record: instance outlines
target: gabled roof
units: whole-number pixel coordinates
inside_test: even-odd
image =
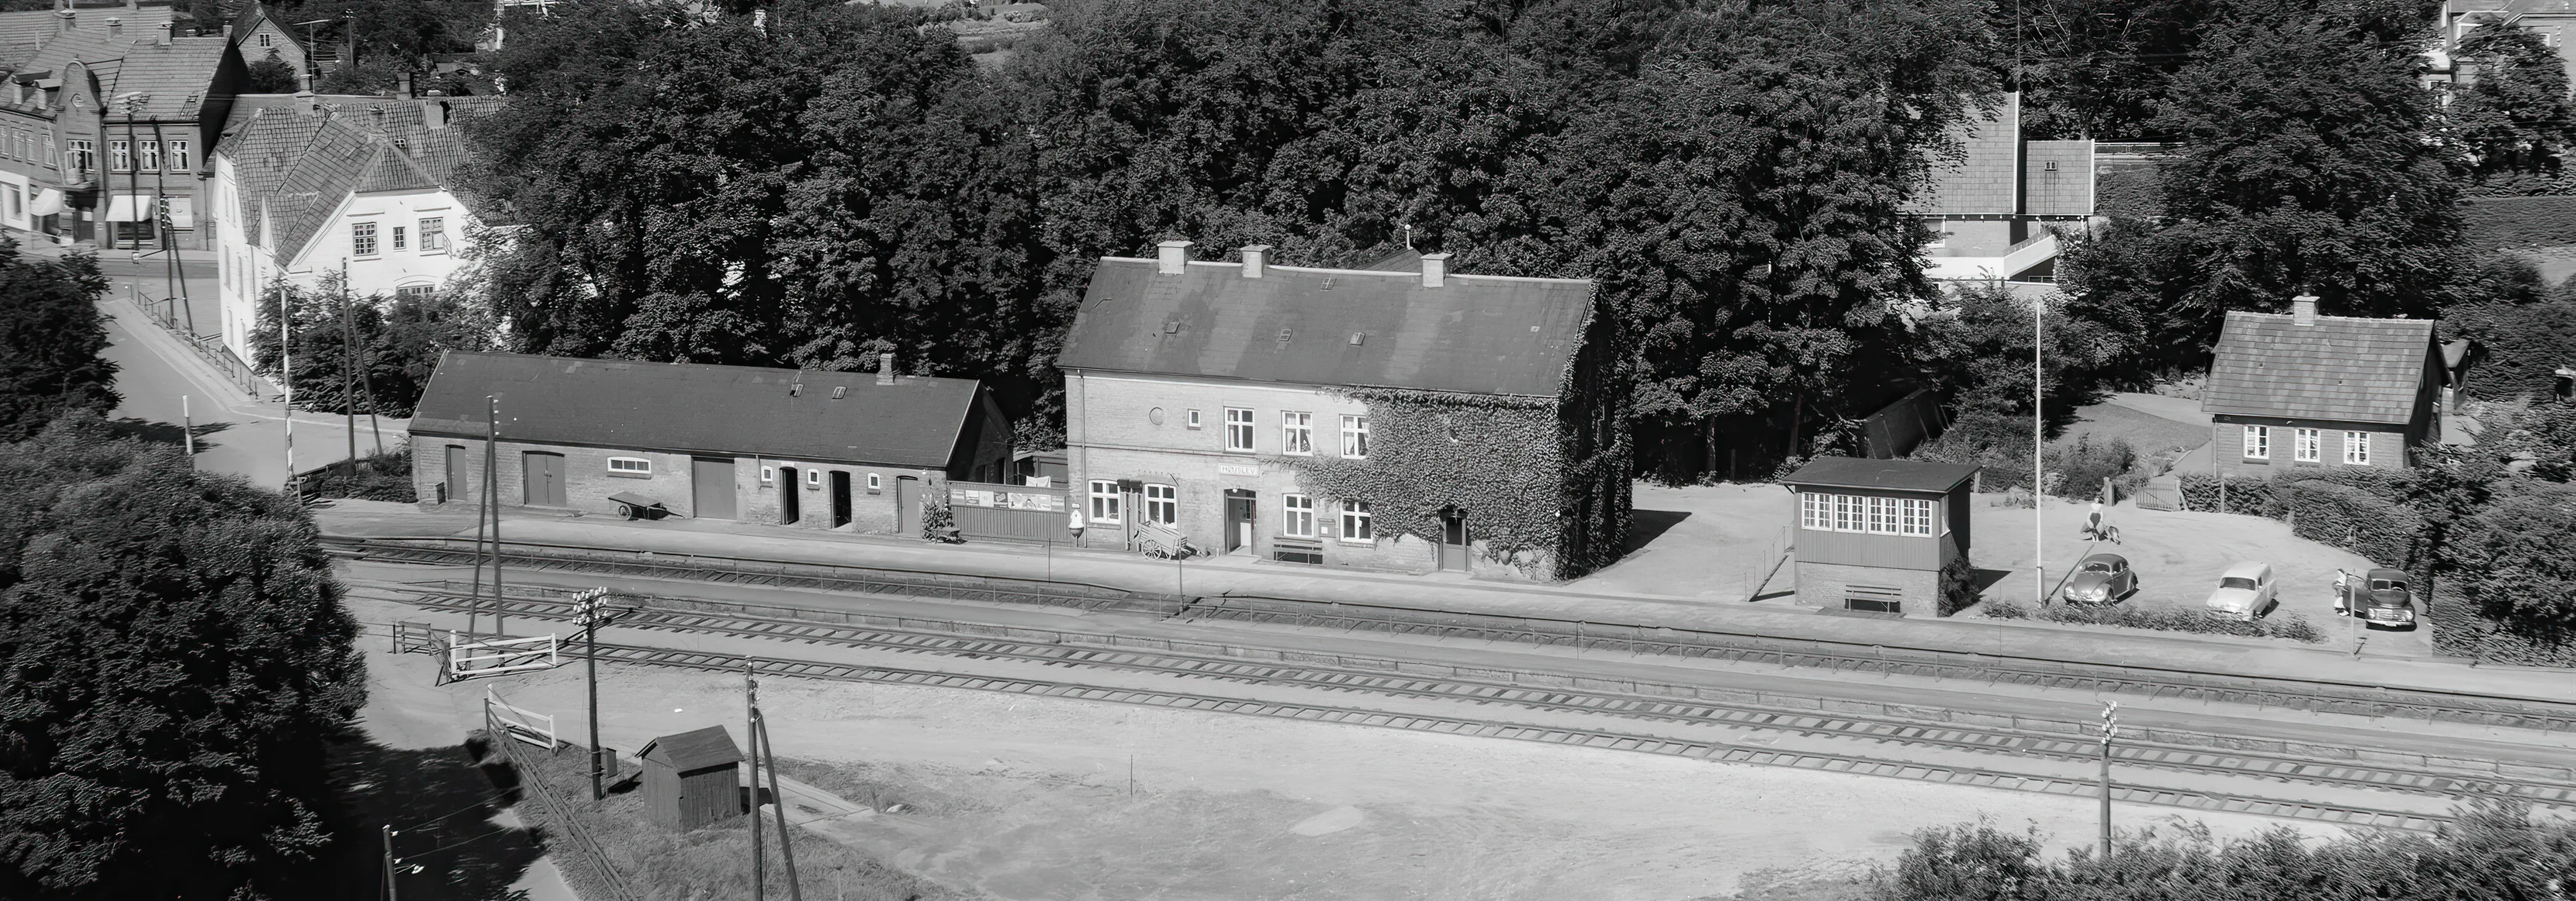
[[[2025,178],[2023,190],[2023,211],[2028,215],[2081,217],[2093,215],[2095,181],[2094,142],[2089,140],[2034,140],[2025,143]]]
[[[52,42],[61,30],[56,9],[0,12],[0,62],[16,69],[26,68],[25,63],[35,58],[43,46]],[[120,18],[124,39],[139,37],[149,40],[154,32],[165,27],[176,16],[172,6],[129,8],[90,8],[78,10],[74,19],[76,26],[70,34],[93,34],[105,40],[106,19]]]
[[[1802,486],[1947,493],[1973,478],[1980,467],[1976,465],[1903,460],[1827,456],[1815,458],[1779,481],[1786,484]]]
[[[1953,215],[2009,214],[2021,211],[2016,170],[2020,163],[2019,93],[2006,93],[2000,107],[1991,114],[1970,113],[1975,118],[1955,128],[1953,135],[1961,144],[1966,157],[1960,160],[1938,159],[1933,162],[1930,184],[1907,205],[1907,212],[1930,216]]]
[[[2299,326],[2290,314],[2228,312],[2203,398],[2202,410],[2215,414],[2311,419],[2406,426],[2415,414],[2420,392],[2436,354],[2434,320],[2356,318],[2317,316],[2310,325]]]
[[[1349,385],[1553,398],[1559,396],[1591,312],[1595,285],[1587,280],[1447,275],[1441,288],[1424,288],[1420,270],[1396,272],[1267,266],[1261,278],[1247,278],[1240,264],[1192,261],[1177,275],[1160,275],[1157,261],[1114,257],[1101,260],[1058,362],[1069,369],[1241,379],[1313,385]]]
[[[142,94],[147,100],[134,114],[140,119],[183,120],[199,117],[229,46],[223,37],[180,37],[160,44],[149,38],[133,43],[121,58],[112,85],[101,98],[118,115],[126,110],[116,98],[129,94]],[[102,86],[108,84],[103,73]]]
[[[486,395],[499,397],[504,440],[721,455],[756,455],[815,461],[945,469],[980,400],[980,383],[970,379],[905,376],[882,386],[874,373],[829,372],[702,364],[671,364],[491,353],[445,353],[410,422],[414,433],[477,437],[486,434]]]
[[[241,197],[246,235],[256,244],[264,221],[271,220],[275,253],[282,262],[290,260],[313,239],[352,193],[442,188],[468,156],[456,119],[497,109],[501,98],[401,98],[361,96],[246,95],[217,151],[232,163]],[[430,127],[442,110],[451,118],[447,127]]]
[[[711,726],[697,730],[658,737],[648,742],[638,753],[639,758],[666,764],[683,773],[711,767],[738,764],[742,758],[740,751],[723,726]]]

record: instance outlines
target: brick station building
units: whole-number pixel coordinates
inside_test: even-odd
[[[423,503],[473,504],[480,498],[488,423],[486,396],[498,399],[497,472],[502,506],[616,513],[615,494],[638,495],[660,503],[671,515],[851,532],[918,533],[923,500],[943,496],[949,479],[996,481],[1009,465],[1009,423],[977,380],[895,375],[891,354],[880,359],[881,373],[827,372],[700,364],[672,364],[453,351],[443,355],[410,424],[415,486]]]

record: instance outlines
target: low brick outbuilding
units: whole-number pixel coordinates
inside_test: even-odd
[[[941,497],[948,479],[996,481],[1008,467],[1010,426],[987,391],[977,380],[694,364],[669,364],[511,354],[447,353],[425,391],[410,428],[416,488],[423,503],[474,503],[482,491],[490,406],[499,410],[493,472],[502,506],[617,514],[617,494],[647,498],[673,515],[827,530],[890,533],[919,531],[924,499]]]

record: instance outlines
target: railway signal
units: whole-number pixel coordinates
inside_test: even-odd
[[[2118,706],[2116,700],[2107,702],[2102,714],[2101,737],[2101,775],[2100,779],[2101,813],[2100,823],[2102,857],[2106,865],[2111,861],[2113,836],[2111,819],[2112,785],[2110,774],[2111,747],[2118,730],[2117,712]]]
[[[585,661],[589,714],[589,740],[590,770],[594,800],[604,799],[604,763],[600,744],[598,698],[596,676],[596,629],[610,618],[605,607],[610,593],[607,588],[594,588],[575,595],[572,600],[578,623],[583,627],[585,646]]]

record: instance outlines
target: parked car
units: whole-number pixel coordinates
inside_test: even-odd
[[[2096,554],[2085,557],[2078,570],[2065,584],[2060,592],[2060,601],[2069,604],[2105,604],[2128,597],[2138,589],[2137,576],[2123,556],[2113,554]]]
[[[2363,617],[2365,625],[2374,628],[2415,628],[2416,612],[2407,574],[2396,569],[2378,568],[2367,571],[2366,576],[2338,570],[2335,587],[2336,613],[2345,616],[2358,615]]]
[[[2267,613],[2276,601],[2277,585],[2272,568],[2267,564],[2255,562],[2240,562],[2229,567],[2222,576],[2219,584],[2206,601],[2208,614],[2248,622]]]

